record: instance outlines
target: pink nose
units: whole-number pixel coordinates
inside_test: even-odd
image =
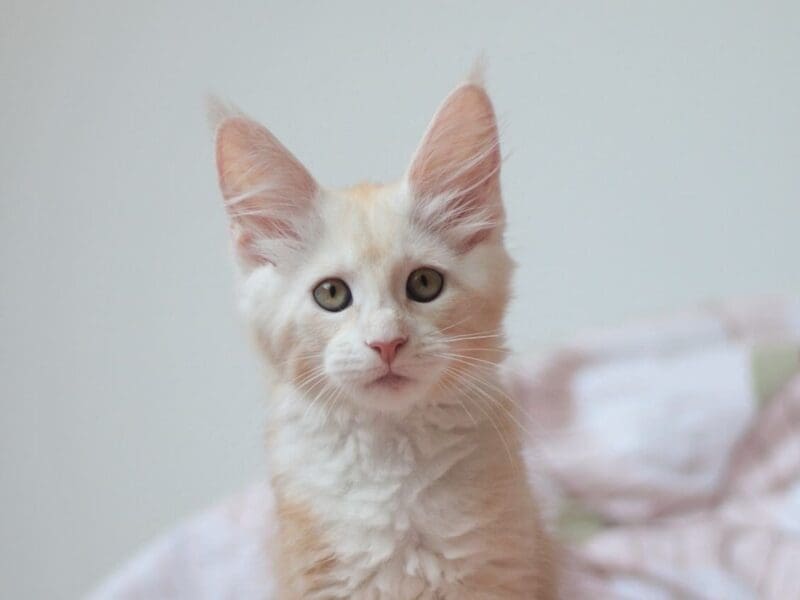
[[[368,346],[380,354],[382,361],[389,365],[393,361],[399,348],[406,343],[407,338],[396,338],[389,341],[379,341],[367,343]]]

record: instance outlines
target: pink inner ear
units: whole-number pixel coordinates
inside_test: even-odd
[[[266,238],[273,239],[298,240],[301,236],[302,223],[309,215],[319,186],[299,161],[264,127],[246,118],[236,116],[222,121],[217,130],[216,157],[219,182],[234,229],[240,254],[249,259],[259,258],[258,242]],[[270,261],[270,257],[261,256],[260,259]]]
[[[447,217],[439,221],[456,226],[472,219],[475,226],[464,243],[471,246],[485,238],[502,215],[499,193],[499,173],[501,161],[496,120],[490,99],[483,88],[475,84],[464,84],[451,93],[436,113],[413,160],[407,176],[411,188],[418,202],[425,203],[443,196],[447,201],[438,203],[436,210],[448,212]],[[477,220],[482,220],[484,226],[480,226]]]

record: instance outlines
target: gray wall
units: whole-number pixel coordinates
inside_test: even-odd
[[[202,98],[209,91],[219,91],[268,124],[328,185],[398,176],[437,104],[482,50],[489,59],[489,84],[504,124],[505,190],[510,216],[510,243],[520,264],[510,326],[515,348],[535,351],[582,329],[729,295],[800,292],[800,68],[800,10],[797,3],[562,2],[315,3],[39,2],[3,0],[0,24],[0,286],[0,499],[0,597],[73,598],[143,543],[181,517],[257,478],[263,462],[260,435],[264,402],[258,368],[234,313],[225,219],[217,193]]]

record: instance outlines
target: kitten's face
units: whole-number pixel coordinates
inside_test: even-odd
[[[404,180],[388,186],[365,185],[337,191],[321,189],[304,169],[267,131],[239,116],[221,122],[218,135],[218,161],[222,186],[233,218],[234,234],[243,268],[242,306],[255,329],[260,346],[279,377],[292,383],[312,403],[352,402],[366,409],[402,412],[415,404],[441,398],[457,384],[473,390],[489,365],[502,358],[501,320],[506,306],[511,265],[502,243],[502,210],[497,179],[499,163],[493,112],[483,89],[469,84],[452,93],[435,118]]]

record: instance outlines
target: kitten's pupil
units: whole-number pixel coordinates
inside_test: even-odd
[[[420,279],[422,284],[424,287],[428,287],[428,279],[426,275],[424,274],[423,274]]]

